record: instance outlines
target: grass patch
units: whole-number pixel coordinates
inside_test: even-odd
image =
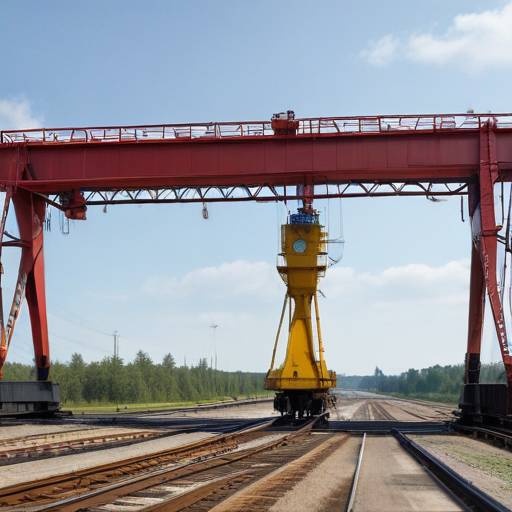
[[[457,460],[474,468],[481,470],[486,473],[507,483],[509,487],[507,487],[508,491],[512,485],[512,457],[498,454],[489,454],[479,453],[478,450],[459,449],[455,446],[449,443],[442,443],[442,445],[432,443],[431,445],[443,450],[448,455]]]
[[[185,401],[181,402],[151,403],[118,404],[108,403],[72,403],[68,402],[61,405],[63,410],[71,410],[73,414],[108,414],[117,413],[148,412],[160,410],[171,410],[184,407],[192,407],[197,405],[214,404],[225,402],[232,402],[238,399],[243,400],[254,398],[266,398],[272,396],[266,393],[251,397],[236,398],[230,397],[224,397],[211,400]]]

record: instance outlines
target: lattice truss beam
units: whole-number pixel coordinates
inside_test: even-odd
[[[259,202],[297,200],[304,198],[298,193],[297,186],[279,186],[265,185],[254,187],[239,185],[230,187],[211,186],[207,187],[170,187],[155,189],[128,190],[123,189],[104,191],[84,191],[83,196],[87,206],[122,204],[171,203],[228,202],[261,201]],[[361,197],[414,196],[424,196],[435,199],[436,196],[445,196],[468,195],[468,183],[442,183],[409,181],[403,183],[387,182],[382,181],[373,183],[353,182],[339,184],[315,185],[311,197],[315,199]],[[56,194],[49,197],[48,203],[60,209],[68,209],[70,206],[62,206],[63,196]]]

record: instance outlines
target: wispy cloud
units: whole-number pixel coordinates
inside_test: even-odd
[[[30,102],[25,99],[0,99],[0,130],[37,128],[43,126],[43,120],[42,116],[33,113]]]
[[[371,64],[380,67],[388,65],[396,58],[401,42],[395,35],[387,35],[377,41],[370,41],[367,48],[361,52],[361,56],[367,60]]]
[[[421,305],[434,304],[456,304],[468,302],[469,260],[451,261],[442,267],[432,267],[422,264],[411,264],[401,267],[391,267],[377,274],[364,273],[357,273],[353,268],[339,268],[331,270],[329,278],[322,289],[328,297],[352,301],[363,297],[367,306],[386,307],[393,308],[404,303]]]
[[[450,26],[444,34],[435,34],[431,32],[425,32],[401,37],[389,34],[377,41],[370,41],[367,47],[359,54],[371,64],[377,66],[385,66],[398,59],[406,59],[415,62],[444,65],[454,65],[473,74],[486,68],[512,68],[512,0],[501,9],[457,15]]]
[[[280,286],[279,279],[276,272],[275,267],[266,262],[250,262],[242,260],[229,263],[224,263],[219,266],[201,268],[188,273],[180,278],[164,276],[154,276],[148,279],[143,287],[143,291],[150,295],[158,297],[166,296],[183,297],[201,295],[212,298],[226,298],[244,295],[262,298],[284,293],[284,286]]]

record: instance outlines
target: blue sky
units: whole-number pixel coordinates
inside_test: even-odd
[[[0,91],[0,129],[14,128],[266,120],[275,112],[293,108],[299,117],[359,115],[512,111],[509,84],[512,80],[512,2],[493,0],[484,3],[470,0],[426,1],[305,2],[301,1],[217,2],[185,1],[0,2],[0,41],[2,49]],[[46,276],[52,358],[64,361],[77,351],[88,361],[112,354],[112,331],[119,330],[121,356],[130,362],[139,348],[147,351],[156,362],[167,352],[192,364],[218,350],[220,369],[267,371],[285,290],[275,269],[279,224],[285,220],[286,208],[281,204],[210,204],[210,219],[203,220],[200,205],[117,206],[89,208],[87,221],[71,223],[69,236],[60,233],[58,211],[52,211],[52,231],[46,235]],[[320,304],[327,364],[342,374],[372,373],[376,364],[389,374],[436,364],[455,364],[463,361],[466,337],[470,244],[469,224],[460,222],[460,198],[434,204],[422,198],[348,199],[343,201],[345,253],[341,263],[330,270],[320,286],[326,297]],[[7,360],[29,362],[32,356],[28,315],[24,307]],[[5,287],[12,290],[17,271],[17,252],[4,249]],[[487,361],[499,357],[491,330],[487,330],[483,354]],[[340,201],[317,202],[319,210],[338,219]],[[15,219],[9,218],[9,230],[15,231]],[[219,325],[214,340],[212,321]]]

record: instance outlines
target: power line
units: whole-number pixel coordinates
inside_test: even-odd
[[[101,330],[101,327],[87,319],[63,307],[51,300],[47,298],[47,302],[73,316],[86,323],[90,325],[95,326],[95,328],[86,326],[81,323],[78,323],[63,317],[59,315],[54,313],[48,312],[48,314],[72,324],[93,332],[107,336],[111,337],[111,334],[105,331]],[[3,288],[13,294],[15,292],[7,287]]]
[[[82,346],[87,348],[90,349],[107,353],[110,353],[110,351],[93,347],[89,344],[86,344],[60,335],[54,334],[56,333],[49,332],[50,336],[54,336],[74,344]]]
[[[50,314],[75,325],[79,326],[91,331],[107,336],[111,336],[112,335],[102,330],[100,330],[99,326],[95,326],[97,328],[88,327],[68,319],[62,317],[54,313],[50,313]],[[79,315],[61,306],[50,300],[47,301],[66,312],[87,323],[94,326],[96,324]]]
[[[55,314],[50,312],[48,312],[48,314],[59,319],[77,326],[95,333],[111,337],[111,334],[109,334],[105,332],[90,328],[81,324],[77,323]]]

